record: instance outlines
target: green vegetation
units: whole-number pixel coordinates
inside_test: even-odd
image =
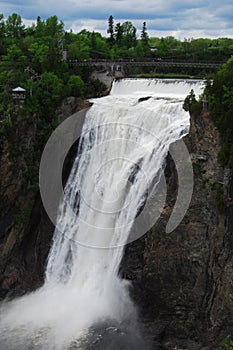
[[[0,146],[6,145],[12,165],[12,171],[21,172],[23,180],[22,185],[24,190],[38,191],[38,170],[40,158],[44,145],[52,132],[59,122],[57,113],[57,109],[63,99],[69,96],[81,97],[90,92],[93,93],[93,87],[87,83],[88,75],[85,71],[71,72],[67,63],[62,60],[62,47],[66,36],[63,23],[58,21],[56,15],[43,21],[38,17],[36,23],[26,29],[19,15],[13,14],[4,21],[3,15],[0,15],[0,33],[1,37],[0,46]],[[23,87],[26,91],[26,98],[24,104],[14,101],[12,97],[12,89],[18,86]]]
[[[197,101],[193,91],[186,97],[183,106],[184,109],[194,116],[200,115],[202,107],[201,102],[202,97],[205,96],[205,97],[209,103],[209,108],[210,114],[216,126],[220,133],[221,141],[221,148],[218,155],[218,159],[221,165],[233,168],[233,97],[233,57],[232,55],[225,64],[223,64],[212,80],[208,79],[206,81],[206,86],[203,94]],[[220,193],[217,200],[219,204],[218,206],[221,207],[221,198]]]
[[[190,114],[196,117],[200,115],[202,108],[202,104],[200,99],[198,100],[196,100],[196,98],[195,94],[193,90],[191,90],[189,95],[185,98],[183,105],[183,109],[190,112]]]
[[[191,38],[180,41],[172,36],[170,36],[163,38],[149,38],[149,45],[157,48],[156,54],[160,57],[171,57],[182,60],[199,61],[224,61],[228,58],[233,54],[233,39],[224,38],[212,39],[205,38],[193,39]]]
[[[221,68],[217,73],[214,78],[213,82],[207,81],[205,93],[209,101],[211,115],[213,119],[215,124],[219,131],[221,136],[221,149],[218,156],[219,161],[223,166],[227,165],[233,168],[233,103],[233,57],[231,57]]]
[[[224,345],[226,350],[233,350],[233,340],[231,340],[229,336],[227,336],[224,341]]]
[[[31,27],[25,28],[19,15],[13,14],[5,20],[2,14],[0,17],[0,35],[2,39],[0,45],[0,51],[1,61],[16,63],[17,67],[21,61],[22,64],[30,63],[35,70],[40,73],[44,71],[52,71],[58,75],[64,73],[67,67],[65,63],[61,61],[61,57],[63,49],[67,50],[69,59],[78,59],[76,60],[107,58],[162,58],[179,59],[199,61],[226,61],[233,53],[233,39],[228,38],[208,39],[207,38],[178,40],[172,36],[164,37],[160,38],[156,37],[148,37],[146,21],[142,23],[142,29],[140,35],[132,22],[128,21],[115,23],[113,16],[109,16],[108,23],[108,27],[106,31],[108,38],[104,37],[98,32],[83,30],[76,34],[71,31],[67,32],[64,29],[64,24],[58,21],[57,17],[53,16],[44,21],[39,17]]]

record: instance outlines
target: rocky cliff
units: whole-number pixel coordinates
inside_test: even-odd
[[[181,224],[170,234],[165,233],[166,224],[174,206],[177,192],[177,176],[175,166],[171,157],[167,158],[166,176],[168,185],[167,204],[158,222],[144,237],[127,246],[120,273],[132,282],[131,292],[148,332],[148,336],[168,349],[220,349],[222,341],[228,334],[232,336],[233,316],[233,261],[232,252],[233,234],[232,230],[233,208],[231,197],[233,197],[233,184],[230,170],[221,168],[217,161],[217,156],[219,149],[219,136],[207,112],[197,117],[192,116],[190,134],[184,138],[192,158],[195,178],[194,191],[191,204],[187,213]],[[0,152],[0,196],[1,200],[0,235],[0,292],[2,297],[11,294],[18,294],[38,287],[43,281],[44,271],[53,231],[53,227],[43,208],[38,191],[25,185],[22,168],[26,161],[23,153],[19,151],[17,163],[13,163],[9,154],[9,144],[2,138]],[[32,122],[29,128],[22,120],[18,125],[16,142],[20,145],[26,144],[29,154],[33,149],[33,142],[36,129]],[[63,119],[78,110],[87,107],[79,100],[71,99],[62,106],[60,113]]]
[[[177,192],[176,169],[170,156],[167,160],[167,166],[165,171],[168,185],[167,204],[157,224],[141,239],[127,247],[122,269],[123,276],[132,280],[132,294],[139,308],[149,334],[156,341],[164,345],[166,349],[201,349],[210,350],[222,348],[222,344],[225,337],[232,334],[233,324],[233,232],[232,175],[230,170],[221,168],[217,160],[217,156],[219,149],[219,135],[207,112],[197,117],[191,116],[191,127],[189,135],[185,137],[185,141],[191,155],[194,172],[194,190],[192,199],[189,209],[180,225],[170,234],[165,233],[166,224],[174,206]]]
[[[27,112],[25,108],[21,107],[16,107],[17,120],[14,124],[14,129],[10,136],[6,138],[2,137],[0,144],[0,253],[0,297],[17,295],[36,288],[43,283],[46,261],[50,247],[54,228],[47,215],[43,207],[40,196],[38,187],[30,183],[30,170],[34,164],[38,175],[39,159],[35,159],[35,136],[38,131],[34,116]],[[77,98],[71,97],[63,102],[57,113],[61,122],[72,114],[90,106],[90,102]],[[70,168],[69,161],[66,161],[67,169],[64,173],[64,177],[67,177],[67,172]],[[73,153],[71,152],[69,156],[71,161]]]

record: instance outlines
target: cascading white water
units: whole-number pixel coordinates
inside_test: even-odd
[[[192,88],[198,96],[203,90],[203,81],[190,80],[124,79],[114,83],[109,96],[93,100],[94,104],[86,115],[78,153],[65,189],[66,200],[60,205],[55,233],[46,271],[46,280],[44,286],[36,292],[2,306],[2,316],[0,322],[0,335],[4,336],[7,344],[20,345],[22,350],[38,344],[38,349],[63,349],[75,339],[80,338],[92,324],[107,319],[118,320],[131,319],[137,314],[128,294],[128,284],[118,276],[118,272],[125,245],[131,238],[134,220],[142,211],[151,188],[156,189],[160,179],[169,145],[188,133],[189,125],[189,115],[181,108],[184,99]]]

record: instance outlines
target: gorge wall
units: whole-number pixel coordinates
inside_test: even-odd
[[[232,194],[232,175],[229,169],[223,169],[216,160],[219,149],[219,135],[207,112],[197,117],[191,116],[191,127],[189,135],[184,138],[192,159],[194,171],[194,191],[190,206],[181,224],[171,234],[166,234],[165,227],[174,205],[177,191],[176,172],[172,159],[168,157],[166,172],[168,187],[167,204],[158,222],[144,238],[134,243],[127,248],[122,274],[132,280],[132,294],[143,313],[146,327],[155,340],[169,348],[188,349],[221,349],[225,336],[232,335],[233,323],[233,279],[232,228],[233,208],[231,200]]]
[[[175,202],[177,191],[177,182],[175,166],[171,158],[167,158],[166,175],[168,186],[167,204],[157,224],[142,238],[127,246],[120,273],[132,282],[131,293],[137,304],[149,336],[166,348],[197,349],[220,349],[220,345],[227,334],[232,335],[233,317],[233,278],[232,233],[233,205],[231,201],[233,189],[230,170],[221,168],[217,160],[219,148],[219,136],[207,112],[197,117],[192,116],[190,133],[185,140],[193,161],[195,185],[191,205],[181,224],[170,234],[165,233],[166,224]],[[2,139],[0,149],[0,188],[1,208],[0,229],[0,291],[2,298],[9,294],[16,295],[36,288],[43,283],[44,270],[53,232],[53,228],[43,208],[38,191],[28,188],[25,192],[23,173],[20,169],[25,164],[24,153],[18,156],[17,164],[10,160],[7,141]],[[33,152],[33,142],[36,129],[32,123],[29,128],[26,122],[19,120],[16,142],[19,146],[26,143],[29,151]],[[83,105],[80,100],[70,100],[61,110],[62,119],[79,110],[88,107],[88,104]]]
[[[37,131],[37,125],[32,122],[33,116],[29,114],[25,117],[25,110],[20,108],[17,111],[18,116],[14,132],[10,139],[1,138],[0,147],[0,296],[3,297],[10,295],[14,296],[39,287],[43,282],[46,262],[50,247],[54,228],[47,215],[43,207],[38,188],[33,188],[27,178],[28,166],[28,155],[33,156],[35,143],[35,134]],[[63,102],[58,112],[60,121],[62,121],[71,115],[90,106],[90,102],[77,98],[72,97]],[[64,178],[67,178],[67,173],[70,169],[69,163],[74,155],[74,150],[72,149],[66,162],[66,166],[67,170],[64,170]],[[16,155],[11,153],[12,145],[17,147],[20,151]],[[39,170],[39,162],[37,165]]]

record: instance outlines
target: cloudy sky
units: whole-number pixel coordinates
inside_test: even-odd
[[[115,23],[128,20],[132,22],[137,27],[139,35],[141,30],[143,21],[146,21],[149,35],[158,37],[172,35],[180,39],[186,38],[209,37],[213,38],[218,37],[233,37],[233,0],[148,0],[146,1],[138,0],[39,0],[0,0],[0,12],[6,17],[14,12],[20,14],[26,24],[31,24],[39,16],[44,19],[56,14],[59,19],[63,21],[67,30],[71,28],[75,33],[84,28],[90,30],[96,30],[107,36],[106,30],[108,23],[108,16],[113,15]]]

